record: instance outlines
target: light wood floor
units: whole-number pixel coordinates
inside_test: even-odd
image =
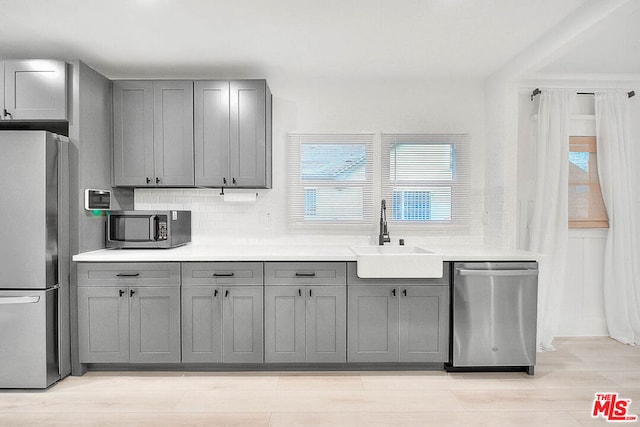
[[[559,351],[539,354],[535,377],[520,373],[370,372],[290,373],[195,373],[173,372],[140,373],[122,372],[91,372],[81,377],[69,377],[46,391],[28,392],[0,391],[0,426],[92,426],[118,426],[125,425],[148,426],[178,425],[201,426],[225,425],[234,426],[344,426],[351,425],[374,426],[475,425],[498,426],[553,426],[606,425],[604,419],[591,419],[592,403],[596,392],[617,392],[621,398],[631,398],[630,413],[640,415],[640,348],[625,346],[607,338],[558,338],[555,343]]]

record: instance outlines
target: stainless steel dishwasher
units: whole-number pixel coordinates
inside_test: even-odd
[[[511,370],[519,368],[533,375],[536,357],[537,289],[538,267],[536,262],[467,262],[453,264],[452,309],[452,341],[450,370]]]

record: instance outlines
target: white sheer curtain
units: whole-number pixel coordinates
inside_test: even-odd
[[[576,94],[569,91],[544,89],[541,94],[539,107],[536,140],[536,193],[530,228],[529,245],[528,249],[544,255],[539,264],[538,304],[537,340],[538,350],[554,350],[552,343],[557,329],[559,309],[565,277],[566,252],[568,237],[568,167],[570,106]]]
[[[636,345],[640,344],[640,255],[638,244],[639,235],[637,225],[634,220],[634,186],[638,185],[630,128],[629,101],[626,93],[619,91],[595,94],[595,103],[597,150],[599,174],[603,197],[609,218],[609,227],[605,252],[604,281],[604,298],[605,312],[609,333],[612,338],[627,344]]]

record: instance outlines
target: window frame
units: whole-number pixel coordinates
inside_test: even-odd
[[[374,191],[374,158],[373,153],[374,133],[342,134],[322,134],[288,133],[288,203],[289,225],[291,229],[306,230],[311,230],[340,233],[346,230],[369,230],[374,219],[373,207]],[[355,144],[364,145],[366,158],[364,169],[364,180],[316,180],[303,178],[302,161],[302,144]],[[335,219],[307,218],[305,214],[305,197],[309,194],[308,190],[315,189],[317,195],[317,189],[333,187],[362,189],[362,217],[358,219]]]
[[[386,204],[393,211],[393,193],[395,188],[400,188],[410,191],[421,191],[428,188],[451,188],[451,218],[447,220],[418,220],[414,221],[400,220],[394,220],[392,215],[388,215],[388,222],[394,229],[412,231],[427,230],[431,233],[467,232],[470,224],[470,182],[471,166],[469,160],[469,134],[388,134],[382,133],[381,171],[381,198],[391,202]],[[396,144],[453,144],[454,162],[452,166],[453,175],[451,180],[443,180],[403,181],[393,180],[391,176],[391,147]],[[433,202],[430,207],[433,211]]]

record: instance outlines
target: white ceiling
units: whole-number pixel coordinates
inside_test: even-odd
[[[420,77],[484,79],[529,47],[564,20],[592,2],[609,0],[0,0],[0,57],[81,59],[110,78],[155,77],[171,78],[224,77],[326,77],[403,79]],[[567,55],[567,63],[582,65],[583,53],[576,51],[577,59]],[[620,36],[629,37],[638,34],[629,19],[630,28]],[[559,70],[572,68],[560,60],[551,67]]]

